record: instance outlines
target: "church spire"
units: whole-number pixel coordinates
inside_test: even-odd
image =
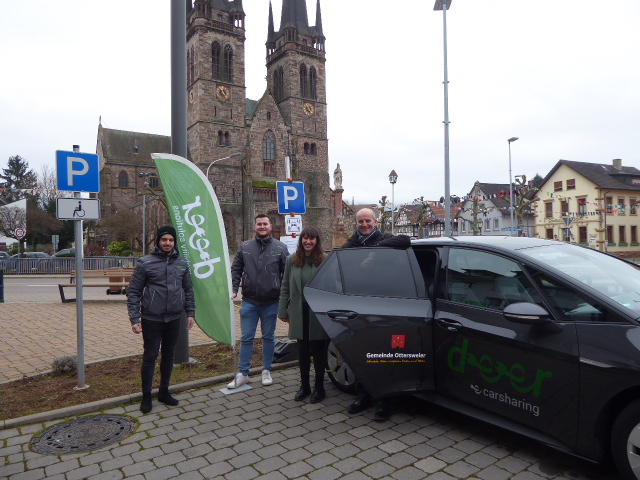
[[[324,37],[322,27],[322,20],[321,15],[320,0],[317,0],[316,13],[315,32],[315,36],[320,37]]]
[[[309,30],[306,4],[306,0],[283,0],[280,27],[280,32],[283,32],[287,28],[294,28],[304,34],[309,34]]]

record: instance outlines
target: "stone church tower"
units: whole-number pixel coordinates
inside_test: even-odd
[[[260,213],[268,213],[274,225],[274,236],[284,235],[284,216],[277,213],[276,182],[286,180],[285,158],[290,158],[292,180],[305,182],[307,213],[303,217],[303,226],[314,226],[320,229],[326,248],[332,247],[333,221],[328,165],[325,53],[325,38],[322,31],[320,0],[317,0],[315,26],[309,26],[305,0],[283,0],[279,31],[275,30],[272,8],[270,4],[266,45],[267,89],[258,101],[246,98],[245,69],[245,14],[240,0],[187,0],[187,77],[188,99],[188,145],[190,159],[207,174],[219,199],[225,222],[230,249],[234,251],[241,242],[253,237],[253,218]]]

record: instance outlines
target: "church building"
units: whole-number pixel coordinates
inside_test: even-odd
[[[306,0],[283,0],[279,29],[275,29],[273,11],[270,3],[266,44],[266,69],[267,87],[260,99],[247,99],[245,76],[245,15],[241,0],[187,0],[187,115],[188,157],[207,175],[218,197],[223,214],[230,250],[235,250],[242,241],[252,238],[255,214],[266,213],[272,220],[275,238],[285,234],[283,215],[278,214],[275,182],[287,180],[287,158],[291,179],[304,182],[307,206],[302,226],[314,226],[322,232],[324,245],[329,249],[334,243],[333,230],[343,212],[341,184],[331,191],[329,179],[325,58],[325,38],[323,33],[320,0],[316,2],[315,25],[309,26]],[[162,143],[162,137],[100,128],[98,146],[103,172],[103,184],[121,189],[119,179],[127,168],[133,171],[123,174],[137,179],[140,170],[154,169],[153,162],[132,145],[130,158],[108,159],[109,142],[146,144],[155,140]],[[120,195],[103,191],[104,215],[108,217]],[[137,203],[131,198],[125,203],[132,205]],[[121,155],[130,154],[126,147]],[[336,204],[341,211],[333,213]]]

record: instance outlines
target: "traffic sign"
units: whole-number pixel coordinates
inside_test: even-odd
[[[281,214],[291,213],[304,214],[306,213],[306,203],[303,182],[293,182],[280,181],[276,182],[278,203],[278,212]]]
[[[100,199],[74,198],[57,198],[57,218],[61,220],[98,220],[101,218],[100,213]]]
[[[300,234],[302,230],[302,217],[299,215],[285,215],[285,229],[286,235]]]
[[[57,150],[56,155],[58,185],[58,190],[65,191],[98,193],[100,191],[99,172],[99,155],[92,154]]]
[[[22,228],[16,228],[14,232],[16,237],[19,239],[21,239],[25,237],[26,235],[26,229]]]

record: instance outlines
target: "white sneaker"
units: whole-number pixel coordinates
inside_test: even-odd
[[[249,383],[249,376],[246,376],[241,373],[238,373],[233,381],[228,384],[227,387],[229,389],[233,389],[241,386],[242,385]]]
[[[266,370],[263,370],[262,373],[262,385],[267,386],[272,384],[273,382],[273,380],[271,376],[270,371]]]

